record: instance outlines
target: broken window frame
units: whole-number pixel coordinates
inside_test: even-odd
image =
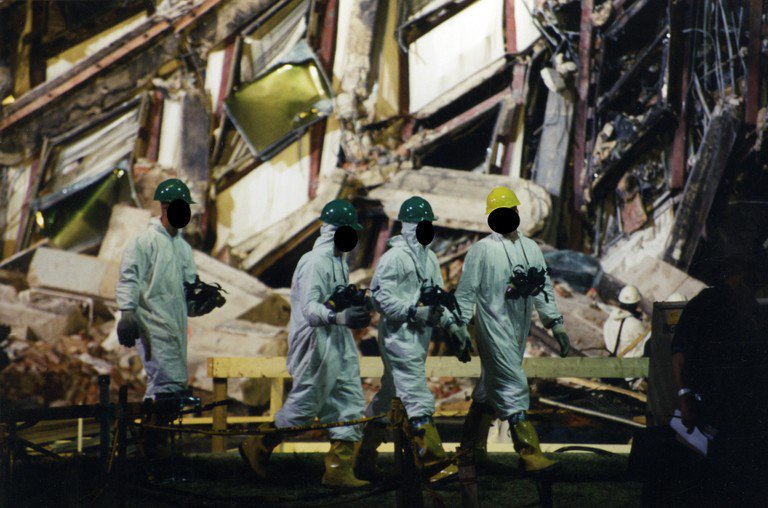
[[[268,160],[294,142],[300,139],[312,126],[328,117],[333,111],[333,102],[336,97],[330,80],[314,50],[303,40],[277,61],[274,65],[257,76],[252,82],[232,91],[224,104],[224,109],[229,120],[235,126],[239,135],[249,148],[252,156],[262,162]],[[327,110],[318,109],[313,119],[310,121],[290,130],[284,135],[265,147],[260,151],[247,136],[244,127],[239,124],[228,103],[236,93],[277,71],[282,67],[291,64],[303,64],[307,62],[311,62],[318,74],[324,88],[327,98],[320,101],[327,101],[328,105]]]
[[[21,241],[18,248],[22,249],[28,247],[35,227],[34,217],[42,205],[51,206],[67,195],[84,189],[98,181],[116,169],[122,169],[127,172],[129,180],[131,198],[137,207],[141,207],[135,188],[131,169],[142,146],[141,130],[146,121],[149,107],[149,95],[145,92],[138,96],[116,107],[112,110],[95,118],[72,131],[53,138],[44,138],[39,172],[34,181],[30,184],[32,199],[27,212]],[[117,118],[133,109],[137,110],[137,129],[134,146],[128,157],[117,164],[84,178],[75,178],[72,182],[45,196],[37,196],[54,177],[49,173],[54,169],[53,164],[60,148],[74,142],[91,131],[95,131]],[[125,160],[125,167],[119,166]]]

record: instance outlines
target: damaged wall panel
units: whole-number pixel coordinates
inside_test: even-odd
[[[236,183],[219,194],[216,199],[218,222],[217,226],[218,238],[214,251],[218,252],[226,246],[240,244],[253,235],[282,220],[308,201],[310,155],[308,135],[304,135],[299,142],[291,144],[268,161],[264,162]]]
[[[503,25],[499,22],[503,17],[503,3],[498,0],[479,0],[458,14],[444,22],[418,39],[409,46],[408,57],[409,71],[409,109],[413,114],[445,94],[478,72],[496,64],[504,57],[505,51]],[[472,33],[473,37],[467,38],[466,33]]]

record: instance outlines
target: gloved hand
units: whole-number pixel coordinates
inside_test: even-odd
[[[417,306],[413,312],[413,321],[418,324],[429,326],[435,326],[439,324],[440,319],[442,312],[442,306],[428,305],[426,306]]]
[[[370,312],[363,306],[357,306],[348,308],[336,314],[335,324],[348,327],[354,329],[366,328],[371,322],[371,317]]]
[[[117,330],[118,340],[120,344],[126,347],[134,347],[138,338],[140,337],[140,329],[138,321],[134,311],[125,310],[121,312],[121,318],[117,326]]]
[[[555,338],[558,342],[560,346],[561,351],[560,356],[564,358],[567,356],[570,350],[570,342],[569,337],[565,330],[564,326],[561,324],[557,324],[552,328],[553,334]]]
[[[471,353],[474,352],[472,345],[470,336],[466,326],[460,326],[456,324],[452,324],[449,328],[448,332],[452,340],[457,344],[458,348],[457,358],[463,363],[468,363],[471,359]]]

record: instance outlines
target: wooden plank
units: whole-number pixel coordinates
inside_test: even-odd
[[[274,419],[274,415],[279,411],[283,404],[284,386],[284,378],[278,378],[271,381],[270,390],[270,414]]]
[[[647,375],[648,365],[648,358],[612,358],[572,357],[567,358],[523,358],[523,367],[528,378],[581,377],[591,378],[596,377],[620,378],[629,377],[643,377]],[[215,378],[289,378],[285,357],[209,357],[208,376]],[[480,361],[478,357],[473,357],[472,361],[465,364],[452,357],[428,357],[426,364],[426,377],[466,377],[475,378],[480,376]],[[380,377],[383,373],[383,365],[379,357],[360,357],[360,377]]]
[[[227,427],[227,407],[225,405],[214,407],[212,421],[214,431],[225,431]],[[215,402],[227,399],[227,378],[215,377],[213,382],[214,388],[213,398]],[[226,451],[226,436],[212,436],[211,442],[212,448],[212,453],[220,453]]]

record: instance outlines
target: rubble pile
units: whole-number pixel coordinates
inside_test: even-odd
[[[349,259],[353,283],[366,286],[391,237],[399,233],[397,210],[404,199],[418,194],[430,202],[438,219],[432,249],[437,253],[448,290],[457,286],[467,248],[489,232],[482,206],[490,188],[511,186],[520,198],[521,232],[541,243],[576,355],[605,355],[601,330],[623,283],[639,287],[644,312],[676,292],[689,299],[716,276],[705,268],[707,258],[766,249],[768,179],[766,169],[765,2],[610,0],[336,1],[130,0],[122,7],[81,8],[71,2],[44,2],[45,17],[22,2],[0,2],[0,34],[5,58],[0,61],[0,284],[0,321],[13,329],[10,368],[25,368],[13,349],[28,345],[30,362],[80,362],[64,371],[89,370],[104,360],[133,384],[136,364],[124,356],[111,330],[94,331],[118,318],[113,294],[123,248],[158,210],[152,192],[159,181],[176,176],[188,184],[195,202],[186,232],[202,281],[219,283],[229,292],[227,304],[204,318],[189,320],[189,371],[195,388],[211,389],[205,366],[208,356],[276,356],[285,355],[292,272],[319,234],[319,210],[332,198],[350,198],[364,227]],[[230,382],[231,394],[258,406],[268,398],[267,384],[260,381]],[[534,320],[527,348],[528,355],[555,355],[550,333]],[[454,401],[465,390],[464,380],[439,380],[433,387],[441,401]],[[375,354],[376,320],[367,330],[354,333],[363,354]],[[73,336],[89,336],[88,347],[68,353]],[[452,354],[438,336],[430,354]]]

